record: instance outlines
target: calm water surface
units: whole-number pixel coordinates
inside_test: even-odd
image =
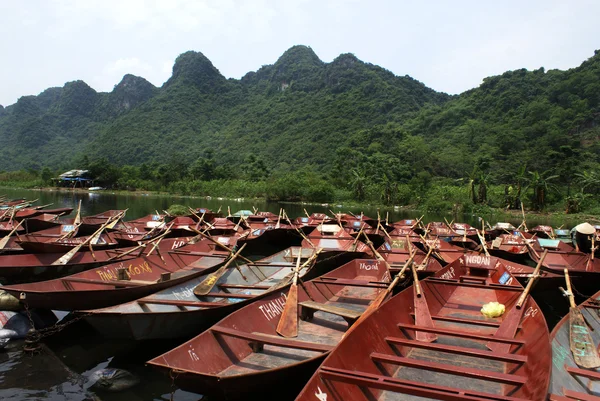
[[[58,333],[45,339],[41,352],[35,355],[23,354],[21,341],[12,342],[5,351],[0,351],[0,400],[102,400],[109,401],[170,400],[172,395],[175,401],[195,401],[203,398],[199,395],[188,393],[175,388],[168,376],[144,366],[144,362],[178,345],[172,342],[142,343],[108,341],[98,336],[84,322],[77,322]],[[108,192],[93,193],[0,189],[0,194],[13,198],[39,199],[36,205],[53,203],[49,208],[74,207],[82,200],[82,215],[97,214],[108,209],[128,209],[127,218],[132,219],[167,209],[172,203],[195,207],[206,207],[216,211],[220,206],[226,214],[228,205],[232,212],[255,207],[262,211],[278,212],[282,206],[291,217],[303,215],[305,209],[310,213],[336,211],[359,213],[363,211],[368,216],[377,217],[377,209],[371,207],[349,208],[342,205],[305,205],[270,203],[262,201],[213,199],[135,194],[119,195]],[[141,378],[141,383],[129,390],[118,393],[93,392],[87,378],[95,370],[107,367],[126,369]],[[379,210],[383,218],[388,212],[391,221],[419,217],[419,213],[390,208]],[[456,219],[479,227],[481,223],[477,216],[465,215]],[[443,221],[444,217],[451,221],[451,215],[425,215],[424,221]],[[544,219],[535,222],[532,218],[528,225],[551,223]],[[492,216],[482,216],[493,223],[497,220]],[[520,220],[510,222],[518,226]]]

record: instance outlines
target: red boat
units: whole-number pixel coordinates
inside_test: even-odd
[[[512,275],[501,266],[490,269],[468,264],[466,259],[464,264],[452,271],[447,267],[420,283],[420,290],[413,286],[396,295],[352,330],[322,364],[298,397],[298,401],[321,400],[334,401],[417,400],[488,401],[544,400],[547,394],[552,363],[548,329],[543,315],[531,295],[524,299],[520,309],[516,307],[523,295],[523,289],[518,283],[506,284]],[[498,317],[485,317],[481,311],[483,305],[493,300],[505,305],[507,311]]]
[[[214,248],[215,244],[206,240],[191,244],[175,250],[140,257],[123,262],[114,263],[59,279],[34,283],[10,285],[1,288],[25,302],[32,308],[36,307],[59,310],[95,309],[123,303],[146,296],[155,292],[181,283],[215,270],[224,260],[229,253]]]
[[[138,340],[176,338],[190,338],[228,314],[250,303],[263,298],[289,283],[291,269],[299,254],[304,262],[299,276],[305,279],[309,279],[330,271],[351,258],[355,258],[357,254],[341,251],[328,251],[317,254],[314,248],[293,247],[250,264],[241,262],[238,266],[232,265],[219,277],[211,291],[200,297],[194,294],[194,289],[207,278],[202,276],[133,302],[93,311],[85,319],[106,337],[117,338],[132,338]]]
[[[506,259],[518,262],[523,262],[529,259],[529,250],[530,246],[527,241],[522,235],[506,234],[501,234],[493,240],[487,243],[487,247],[490,254]]]
[[[16,242],[25,252],[32,253],[65,253],[78,245],[87,241],[90,236],[61,237],[51,237],[43,235],[39,235],[35,234],[22,235]],[[101,250],[116,248],[120,245],[110,234],[102,233],[92,245],[92,249]]]
[[[237,399],[248,394],[261,394],[256,399],[265,398],[271,388],[272,392],[281,389],[296,391],[306,381],[328,352],[335,347],[349,327],[362,313],[371,301],[386,287],[390,277],[384,263],[373,260],[360,259],[351,262],[321,277],[305,283],[298,287],[298,337],[288,338],[279,336],[276,330],[286,302],[289,288],[282,289],[235,312],[192,340],[148,362],[151,365],[170,371],[179,387],[187,391],[197,392],[221,400]]]

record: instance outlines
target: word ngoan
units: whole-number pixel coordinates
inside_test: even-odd
[[[127,268],[127,273],[129,277],[137,275],[144,273],[151,273],[152,269],[147,262],[144,261],[142,264],[134,266],[130,264]],[[109,281],[118,280],[118,275],[115,269],[106,268],[102,270],[96,270],[96,272],[100,277],[104,281]]]

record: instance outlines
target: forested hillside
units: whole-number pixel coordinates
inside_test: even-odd
[[[21,97],[16,104],[0,109],[0,142],[3,146],[0,170],[41,169],[45,167],[54,170],[91,167],[105,184],[126,187],[160,187],[192,193],[195,189],[172,187],[178,181],[238,180],[259,185],[267,196],[279,199],[332,198],[337,190],[350,192],[357,200],[378,198],[385,203],[417,202],[433,181],[441,185],[463,185],[474,203],[487,203],[486,189],[494,184],[505,188],[501,203],[512,203],[528,189],[533,208],[543,207],[554,185],[562,198],[593,188],[591,183],[598,182],[600,154],[600,52],[569,71],[519,70],[484,79],[481,86],[456,96],[438,93],[408,76],[401,77],[346,53],[326,64],[308,47],[295,45],[274,62],[239,79],[226,79],[202,53],[188,52],[178,56],[170,79],[159,89],[140,77],[126,75],[111,93],[98,93],[81,81],[68,82],[63,88],[50,88],[39,95]],[[307,183],[317,192],[308,195],[300,189]]]

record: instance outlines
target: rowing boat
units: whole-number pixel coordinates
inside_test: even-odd
[[[281,337],[276,330],[288,297],[288,288],[280,290],[239,310],[188,342],[148,362],[151,365],[171,372],[177,385],[182,389],[212,396],[220,400],[236,399],[249,394],[256,394],[256,398],[264,398],[271,392],[278,392],[278,396],[284,398],[279,391],[297,392],[330,350],[340,341],[350,325],[358,319],[371,301],[388,286],[390,276],[383,262],[369,259],[359,259],[348,263],[321,277],[305,283],[298,287],[298,335],[292,338]]]
[[[420,282],[419,290],[413,286],[396,295],[352,330],[324,362],[298,397],[297,401],[322,400],[332,401],[379,400],[468,400],[491,401],[544,400],[547,393],[551,367],[549,334],[544,317],[532,297],[526,296],[520,309],[516,305],[526,293],[518,283],[507,284],[512,275],[502,266],[481,267],[479,263],[465,259],[463,264],[452,270],[447,266],[434,276]],[[493,300],[505,305],[507,311],[499,317],[485,317],[481,311],[483,305]]]
[[[185,245],[180,248],[159,254],[145,255],[123,262],[113,263],[58,279],[24,284],[7,285],[0,287],[32,308],[36,307],[57,310],[73,310],[101,308],[126,302],[143,297],[163,289],[168,288],[213,271],[221,264],[229,253],[214,249],[212,244],[205,240],[194,244]],[[148,252],[154,248],[149,246]]]

